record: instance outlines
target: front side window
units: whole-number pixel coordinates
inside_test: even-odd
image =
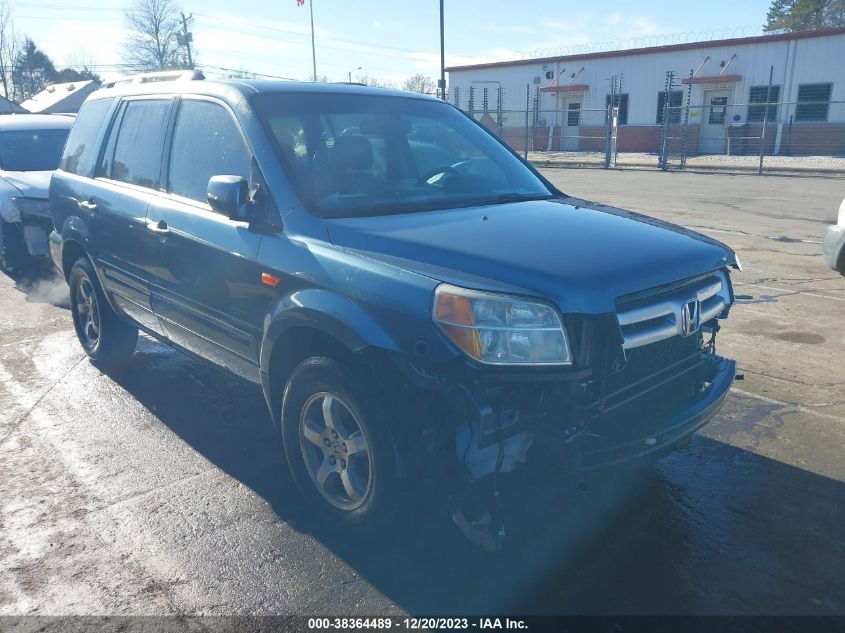
[[[158,188],[159,182],[163,138],[171,101],[158,99],[156,100],[133,100],[127,101],[114,146],[114,153],[109,175],[112,179],[149,188]]]
[[[98,149],[95,145],[99,137],[100,131],[114,99],[100,99],[86,102],[80,110],[74,122],[61,159],[60,168],[70,173],[89,176],[97,157]]]
[[[13,130],[0,132],[0,168],[6,171],[53,171],[58,167],[63,148],[68,136],[69,129],[48,129],[44,130]]]
[[[832,84],[828,83],[818,83],[816,84],[804,84],[799,86],[795,117],[795,121],[827,121],[831,95]]]
[[[238,125],[226,109],[219,104],[207,101],[186,99],[180,104],[173,135],[173,141],[170,160],[169,191],[174,194],[200,202],[206,202],[209,178],[216,175],[235,175],[249,179],[251,155],[242,137]]]
[[[360,95],[291,93],[277,94],[266,93],[255,96],[255,106],[288,177],[309,210],[324,217],[411,212],[553,196],[551,192],[539,178],[490,134],[456,109],[442,102],[415,98]]]
[[[749,93],[748,122],[763,122],[764,118],[768,122],[772,122],[777,120],[780,85],[774,85],[772,86],[755,86],[751,87]],[[765,111],[768,103],[768,113]],[[755,104],[764,104],[762,105],[753,105]]]

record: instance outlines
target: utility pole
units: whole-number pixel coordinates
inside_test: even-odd
[[[186,17],[184,12],[180,12],[183,29],[181,32],[177,32],[176,36],[177,38],[177,44],[185,47],[187,56],[188,68],[193,70],[194,66],[191,49],[192,35],[188,30],[188,24],[193,18],[192,14]]]
[[[440,43],[441,65],[440,63],[441,76],[438,84],[440,89],[441,99],[445,100],[447,99],[446,90],[445,67],[445,48],[444,25],[444,0],[440,0]]]
[[[316,82],[317,80],[316,56],[315,41],[314,25],[313,8],[313,0],[309,1],[310,14],[311,32],[312,54],[313,76],[313,81]]]

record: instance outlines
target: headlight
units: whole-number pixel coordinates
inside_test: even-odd
[[[471,357],[484,363],[504,365],[566,365],[572,362],[570,351],[564,328],[556,310],[546,304],[524,300],[520,298],[470,290],[442,283],[435,291],[433,319],[446,336]]]
[[[48,200],[40,198],[24,197],[13,197],[11,200],[15,207],[23,214],[29,214],[43,216],[49,216],[50,213]]]

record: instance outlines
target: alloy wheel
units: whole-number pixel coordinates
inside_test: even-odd
[[[355,510],[365,502],[372,488],[372,467],[368,441],[363,426],[345,402],[335,395],[325,392],[313,394],[306,402],[300,416],[300,442],[305,465],[312,482],[323,498],[336,508],[346,511]]]
[[[80,331],[82,335],[84,345],[90,350],[96,348],[100,337],[100,313],[96,294],[93,285],[88,277],[83,277],[80,282],[77,288],[75,305]]]

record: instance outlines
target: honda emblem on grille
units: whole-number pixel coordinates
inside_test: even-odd
[[[682,311],[681,332],[683,336],[689,336],[698,331],[700,324],[700,303],[696,298],[684,304]]]

